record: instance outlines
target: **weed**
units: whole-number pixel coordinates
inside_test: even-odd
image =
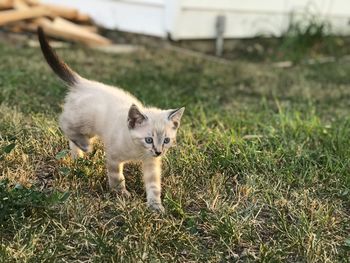
[[[5,44],[0,44],[0,55],[4,63],[0,63],[0,157],[0,240],[0,262],[111,262],[115,261],[178,262],[347,262],[349,258],[350,206],[349,192],[350,142],[350,120],[348,114],[350,91],[348,77],[343,73],[350,71],[350,63],[333,63],[331,73],[322,66],[300,66],[285,70],[272,68],[266,65],[236,62],[231,65],[221,65],[161,50],[149,50],[127,55],[107,55],[94,51],[77,48],[58,51],[81,75],[125,88],[147,103],[166,108],[186,105],[186,111],[178,139],[178,147],[171,151],[163,163],[163,198],[167,213],[161,217],[148,211],[144,202],[145,195],[139,165],[126,165],[126,183],[133,196],[131,200],[123,200],[107,191],[103,149],[101,144],[86,158],[73,161],[68,156],[68,144],[57,126],[57,117],[64,97],[65,89],[46,65],[38,49],[29,48],[17,49]],[[306,34],[315,36],[309,43],[317,42],[325,30],[316,26]]]

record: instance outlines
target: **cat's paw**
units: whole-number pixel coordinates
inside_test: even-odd
[[[163,205],[161,203],[155,202],[152,202],[148,203],[149,210],[150,209],[155,212],[160,213],[165,213],[165,209]]]
[[[129,191],[124,188],[125,189],[116,189],[111,192],[113,192],[119,196],[124,198],[128,198],[127,199],[131,198],[131,195]]]
[[[127,199],[131,198],[131,194],[128,190],[124,189],[118,191],[118,195],[119,195],[125,198],[129,198]]]

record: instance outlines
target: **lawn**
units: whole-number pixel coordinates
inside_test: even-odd
[[[57,121],[66,89],[44,62],[41,52],[36,48],[23,48],[3,42],[0,49],[0,262],[283,262],[350,262],[350,62],[341,61],[319,65],[301,65],[286,69],[274,68],[271,64],[240,61],[224,64],[196,58],[162,49],[148,49],[128,55],[112,55],[77,47],[58,50],[59,54],[81,75],[109,84],[117,85],[131,92],[147,104],[165,108],[187,106],[178,136],[178,144],[163,161],[163,197],[166,214],[160,215],[150,212],[145,205],[145,196],[139,164],[127,165],[125,173],[127,187],[132,194],[131,200],[125,200],[108,191],[102,144],[85,159],[72,161],[67,153],[68,144],[58,126]]]

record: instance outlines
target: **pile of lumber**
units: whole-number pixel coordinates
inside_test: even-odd
[[[78,10],[61,6],[41,3],[39,0],[0,0],[0,27],[4,27],[13,32],[35,32],[40,25],[44,30],[46,34],[56,38],[77,42],[90,46],[106,46],[111,44],[110,40],[98,34],[97,29],[92,20],[88,15],[80,13]]]

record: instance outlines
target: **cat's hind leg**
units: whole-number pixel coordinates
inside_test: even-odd
[[[73,136],[68,136],[71,142],[73,142],[78,148],[84,152],[89,152],[91,150],[90,147],[90,139],[86,136],[80,134],[76,134]]]
[[[75,159],[79,157],[83,157],[84,153],[89,152],[91,151],[91,147],[90,138],[86,136],[79,134],[69,134],[68,136],[69,142],[69,146],[71,151],[71,155],[73,159]]]
[[[81,155],[80,151],[79,150],[83,152],[88,152],[92,149],[90,148],[91,128],[87,125],[85,124],[81,121],[74,122],[71,120],[72,116],[67,113],[64,112],[60,117],[60,126],[62,130],[65,135],[69,140],[69,142],[70,148],[72,152],[72,156],[77,155]],[[77,119],[79,119],[78,116]]]
[[[70,140],[69,141],[69,145],[71,153],[72,158],[75,159],[82,157],[83,157],[84,153],[83,152],[79,147],[75,145],[75,143]]]

